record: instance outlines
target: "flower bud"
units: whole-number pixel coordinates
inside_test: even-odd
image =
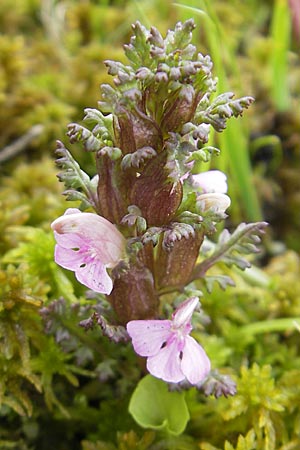
[[[218,193],[208,193],[206,194],[200,194],[197,198],[197,202],[198,206],[202,212],[205,212],[213,208],[217,212],[221,213],[225,213],[226,209],[230,206],[231,202],[230,197],[224,194]]]

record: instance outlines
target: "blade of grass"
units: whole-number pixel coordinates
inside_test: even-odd
[[[288,0],[276,0],[273,13],[270,32],[273,44],[270,58],[271,80],[271,89],[273,101],[275,106],[278,111],[284,111],[288,109],[290,104],[290,95],[288,81],[288,54],[290,46],[291,26],[290,9],[289,11]]]
[[[227,128],[222,134],[218,135],[212,132],[212,139],[218,139],[218,143],[222,151],[221,156],[218,158],[217,165],[219,169],[230,173],[233,181],[233,185],[230,193],[233,200],[232,212],[231,215],[236,222],[244,218],[251,221],[258,221],[262,220],[262,214],[257,194],[254,187],[248,147],[249,135],[244,118],[243,120],[235,120],[228,123]],[[223,30],[220,21],[216,15],[210,3],[204,0],[197,3],[203,8],[190,6],[179,3],[173,4],[178,8],[192,13],[199,18],[203,26],[218,79],[218,93],[228,91],[228,78],[225,67],[224,54],[226,55],[226,60],[230,61],[230,69],[238,80],[242,79],[238,68],[236,55],[231,51],[226,39],[226,34]],[[240,213],[240,205],[242,201],[244,216]]]

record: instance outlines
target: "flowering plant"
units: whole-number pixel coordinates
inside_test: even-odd
[[[52,224],[56,240],[55,260],[60,266],[74,271],[78,281],[90,289],[104,295],[112,310],[111,323],[97,313],[97,323],[113,341],[131,341],[137,355],[147,358],[147,370],[155,377],[183,388],[194,386],[215,395],[235,393],[228,376],[222,379],[222,389],[210,371],[210,361],[204,349],[190,334],[192,330],[192,315],[205,288],[209,290],[214,280],[223,288],[234,282],[226,275],[208,276],[207,271],[219,261],[245,269],[250,263],[240,255],[257,251],[256,245],[266,223],[242,224],[231,234],[224,229],[216,243],[209,240],[217,232],[217,224],[227,218],[226,212],[230,205],[225,174],[219,171],[206,171],[206,165],[220,150],[208,145],[211,128],[220,133],[225,130],[228,118],[240,116],[253,100],[250,96],[237,99],[230,92],[215,96],[217,81],[212,75],[212,63],[209,57],[197,52],[191,42],[194,23],[190,20],[179,24],[163,38],[156,28],[146,29],[138,22],[133,27],[133,37],[124,50],[130,64],[106,60],[109,74],[114,75],[114,86],[102,84],[102,98],[97,109],[85,109],[84,125],[70,124],[68,134],[71,143],[81,143],[85,151],[94,153],[97,173],[91,178],[82,170],[62,143],[58,142],[58,165],[62,170],[58,178],[65,183],[67,200],[80,200],[79,209],[70,209]],[[200,313],[196,327],[204,333],[204,316]],[[95,317],[81,324],[88,329],[95,322]],[[170,320],[168,315],[176,303],[177,307]]]

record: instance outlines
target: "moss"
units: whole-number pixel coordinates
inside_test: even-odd
[[[66,206],[53,162],[54,139],[63,137],[68,122],[80,120],[83,108],[97,106],[99,84],[109,81],[102,61],[108,59],[123,60],[121,45],[129,39],[130,21],[152,21],[163,32],[182,15],[169,1],[69,1],[67,10],[63,11],[64,1],[2,0],[0,6],[0,27],[3,33],[0,38],[0,148],[5,149],[38,123],[43,125],[44,131],[24,146],[19,154],[5,161],[1,168],[0,197],[0,448],[59,450],[157,450],[161,449],[188,450],[299,450],[300,390],[299,386],[300,262],[299,253],[286,251],[270,260],[257,276],[227,268],[222,264],[210,271],[211,276],[222,274],[231,277],[237,286],[223,289],[214,282],[211,293],[204,291],[202,306],[210,320],[205,334],[201,325],[195,326],[194,333],[207,350],[215,367],[224,375],[231,375],[237,383],[237,396],[228,398],[205,397],[194,389],[186,393],[192,420],[184,435],[175,440],[155,433],[139,429],[128,416],[127,409],[129,398],[144,369],[137,364],[129,347],[113,344],[102,336],[100,329],[85,331],[77,324],[93,313],[94,307],[107,312],[108,306],[101,297],[88,298],[72,276],[56,266],[52,259],[54,243],[49,227],[51,221],[63,213]],[[281,165],[273,165],[261,157],[262,163],[253,158],[254,169],[265,210],[274,224],[276,238],[287,242],[289,247],[299,250],[299,122],[293,113],[299,100],[298,63],[294,55],[290,73],[292,98],[290,113],[278,115],[270,98],[267,57],[272,47],[268,31],[271,3],[254,1],[241,6],[239,2],[214,0],[213,4],[227,31],[233,29],[228,48],[234,53],[242,81],[258,99],[249,124],[253,134],[277,134],[283,146]],[[196,36],[197,44],[206,54],[209,41],[202,21]],[[89,153],[78,157],[86,171],[94,175]],[[239,85],[235,71],[231,66],[228,75],[231,86]],[[230,66],[230,53],[224,52],[224,65]],[[205,288],[198,281],[194,288]]]

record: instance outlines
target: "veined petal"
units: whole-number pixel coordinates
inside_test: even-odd
[[[112,268],[121,260],[124,255],[125,244],[125,240],[122,235],[122,245],[117,240],[115,241],[113,236],[109,235],[103,236],[101,241],[93,240],[92,244],[94,249],[96,253],[107,267]]]
[[[218,170],[212,170],[204,172],[197,174],[191,176],[192,186],[201,188],[203,193],[223,193],[223,194],[227,193],[228,188],[227,185],[227,179],[226,175],[222,172]]]
[[[56,219],[51,226],[54,231],[60,235],[78,235],[91,247],[105,265],[109,265],[112,267],[122,258],[124,251],[126,242],[123,236],[113,224],[106,219],[94,213],[83,213],[74,208],[71,208],[66,211],[64,215]]]
[[[87,264],[83,262],[83,266],[78,268],[75,272],[76,277],[78,281],[94,291],[106,294],[110,294],[112,290],[113,286],[112,281],[107,272],[105,266],[98,261],[99,260],[95,260]]]
[[[177,341],[175,339],[161,349],[156,355],[147,358],[147,368],[150,373],[154,376],[163,380],[169,382],[177,383],[183,380],[185,376],[182,371],[181,367],[180,352],[178,349]]]
[[[190,336],[186,336],[185,341],[185,346],[182,352],[181,369],[183,373],[187,379],[191,384],[196,384],[202,381],[208,374],[210,370],[210,361],[203,348],[198,344],[196,340]]]
[[[64,248],[60,245],[56,245],[55,248],[54,258],[56,263],[60,265],[62,267],[66,269],[75,271],[79,269],[80,265],[84,263],[83,256],[81,252],[80,251],[76,251],[69,248]]]
[[[132,340],[132,342],[135,352],[141,356],[152,356],[157,354],[160,350],[163,344],[166,343],[171,333],[170,329],[171,323],[169,320],[136,320],[128,322],[127,327],[127,331]]]
[[[180,305],[177,309],[173,315],[173,324],[175,328],[181,328],[191,322],[191,318],[194,311],[199,302],[199,301],[198,297],[192,297],[180,304]]]
[[[71,249],[78,248],[87,247],[87,242],[83,238],[76,234],[60,234],[55,231],[54,232],[54,236],[58,245],[66,249]]]

